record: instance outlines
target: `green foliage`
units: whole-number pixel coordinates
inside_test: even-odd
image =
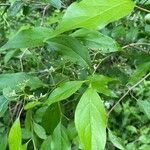
[[[150,144],[150,130],[149,126],[150,112],[150,42],[150,35],[149,12],[150,5],[149,1],[143,0],[84,0],[2,0],[0,6],[0,110],[0,150],[101,150],[113,150],[117,149],[126,150],[149,150]]]
[[[15,90],[19,90],[19,89],[24,86],[28,86],[32,89],[34,89],[38,88],[42,86],[44,86],[44,84],[36,77],[34,77],[25,73],[21,72],[20,73],[16,73],[2,74],[0,76],[0,90],[2,90],[9,87],[10,88]],[[19,84],[23,84],[21,85]],[[18,87],[20,86],[20,88]]]
[[[117,51],[121,49],[117,43],[116,41],[115,41],[111,38],[107,36],[100,33],[100,32],[93,30],[81,29],[79,30],[78,30],[72,34],[72,36],[77,38],[83,42],[85,46],[86,46],[91,49],[99,51],[104,54],[107,53],[113,52]]]
[[[46,40],[49,36],[50,38],[51,33],[50,29],[41,27],[34,28],[28,27],[22,27],[18,33],[7,42],[4,46],[0,48],[0,52],[1,51],[12,48],[33,48],[31,47],[41,46],[43,43],[45,38]]]
[[[48,105],[52,104],[56,102],[58,102],[65,99],[69,97],[77,91],[81,86],[83,82],[81,81],[70,81],[68,82],[67,82],[63,84],[59,87],[54,90],[49,97],[46,102]]]
[[[134,3],[129,0],[117,1],[118,0],[113,1],[111,0],[105,1],[93,0],[91,3],[91,0],[84,0],[78,3],[76,2],[69,6],[56,30],[57,30],[58,33],[61,33],[70,30],[78,28],[100,29],[109,23],[118,19],[125,16],[132,11],[134,7]]]
[[[44,141],[41,146],[40,149],[41,150],[45,150],[50,149],[51,150],[51,136],[50,136],[45,140]]]
[[[138,66],[138,67],[133,74],[129,81],[130,83],[134,83],[138,81],[142,76],[143,78],[143,74],[144,76],[150,69],[150,62],[146,62],[146,63],[141,64],[143,65]]]
[[[76,128],[78,132],[81,142],[83,145],[83,149],[88,150],[103,150],[105,146],[106,140],[106,127],[107,119],[105,110],[102,102],[100,98],[94,89],[90,88],[83,94],[77,106],[75,113],[75,120]]]
[[[51,145],[51,149],[58,149],[67,150],[71,150],[71,146],[69,142],[68,137],[66,133],[66,130],[61,124],[60,122],[55,129],[52,135]]]
[[[109,133],[109,138],[111,142],[112,142],[114,146],[121,150],[126,150],[126,149],[123,142],[122,142],[121,138],[120,138],[115,135],[109,130],[108,133],[109,131],[108,135]]]
[[[61,119],[61,114],[59,106],[57,103],[55,103],[53,104],[48,107],[43,115],[42,120],[42,125],[48,134],[52,134],[54,130],[60,121]],[[54,117],[49,117],[52,116]],[[47,119],[48,118],[50,119]]]
[[[49,4],[50,2],[50,4],[58,9],[62,8],[61,7],[61,0],[46,0]]]
[[[16,0],[18,1],[16,1],[13,3],[12,4],[9,8],[8,11],[8,15],[12,16],[12,17],[16,16],[18,12],[22,9],[23,5],[22,1]]]
[[[149,120],[150,118],[150,108],[149,110],[150,106],[150,102],[146,100],[145,101],[140,100],[138,101],[138,105],[139,105],[142,112],[145,113],[148,118]]]
[[[82,66],[89,66],[91,65],[90,58],[87,48],[85,48],[82,44],[81,45],[79,41],[71,37],[67,36],[61,36],[54,38],[49,40],[51,41],[49,42],[48,43],[51,49],[55,49],[56,50],[63,56],[71,61],[76,62]]]
[[[22,150],[22,141],[21,130],[19,117],[14,123],[11,128],[9,134],[8,140],[9,144],[9,149],[12,150],[17,149],[18,150]]]
[[[9,101],[3,96],[0,96],[0,117],[2,117],[8,108]]]
[[[1,135],[0,140],[1,138],[0,145],[0,149],[1,149],[5,150],[7,146],[7,135],[5,134],[6,135]]]
[[[92,88],[96,90],[98,92],[104,94],[108,96],[113,96],[113,93],[115,95],[112,90],[111,91],[108,87],[108,83],[114,81],[114,79],[112,79],[112,78],[101,75],[95,75],[97,74],[90,76],[89,75],[88,81],[89,79],[89,83],[90,83]]]
[[[46,133],[43,127],[38,124],[34,122],[33,125],[34,131],[37,135],[38,137],[42,139],[46,139],[47,138]]]

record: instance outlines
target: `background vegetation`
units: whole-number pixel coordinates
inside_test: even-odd
[[[134,0],[135,6],[131,0],[84,0],[76,4],[73,0],[1,0],[0,7],[0,90],[0,150],[34,150],[77,150],[81,149],[90,150],[113,150],[117,149],[126,150],[150,150],[150,61],[150,0]]]

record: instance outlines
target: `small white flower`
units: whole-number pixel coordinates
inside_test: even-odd
[[[28,98],[31,99],[29,100],[34,99],[34,95],[29,95]]]
[[[108,110],[110,108],[111,104],[110,102],[106,101],[104,104]]]
[[[49,70],[51,71],[49,72],[55,72],[55,70],[52,65]]]
[[[94,70],[98,69],[97,68],[97,65],[95,63],[93,66]]]

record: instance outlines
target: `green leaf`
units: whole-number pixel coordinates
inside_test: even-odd
[[[17,101],[18,100],[18,96],[14,90],[9,87],[8,88],[4,88],[3,91],[3,96],[9,101]]]
[[[150,69],[150,62],[145,62],[147,63],[144,63],[138,66],[137,68],[129,80],[129,83],[134,83],[141,79]]]
[[[0,90],[3,90],[4,88],[8,88],[8,87],[15,90],[19,90],[20,88],[24,86],[28,86],[32,88],[30,89],[35,89],[40,87],[43,86],[44,86],[44,85],[41,80],[40,80],[36,77],[29,75],[23,72],[20,72],[18,73],[1,74],[0,77]]]
[[[75,123],[74,122],[70,122],[67,128],[67,132],[68,136],[71,141],[78,136],[75,126]]]
[[[51,145],[51,149],[56,150],[71,150],[71,146],[69,142],[68,136],[67,136],[65,127],[60,124],[62,123],[59,123],[57,127],[55,129],[52,135]]]
[[[18,0],[16,1],[9,7],[8,11],[8,15],[14,17],[16,16],[18,12],[20,12],[23,6],[23,2]]]
[[[46,104],[50,105],[57,102],[61,101],[69,97],[73,94],[80,88],[83,83],[83,81],[70,81],[66,82],[62,84],[52,92],[46,102]]]
[[[115,147],[121,150],[126,150],[126,149],[121,139],[122,138],[120,138],[115,135],[109,130],[108,132],[109,134],[109,139],[113,144]]]
[[[43,106],[36,110],[34,115],[34,119],[37,123],[41,123],[42,121],[43,116],[46,111],[48,107],[47,105],[43,105]]]
[[[150,146],[150,145],[146,144],[144,144],[138,148],[140,149],[138,150],[149,150]]]
[[[30,140],[32,137],[32,132],[27,130],[24,128],[21,129],[22,135],[22,139],[25,140]],[[27,143],[26,142],[26,144],[27,144]]]
[[[26,112],[25,123],[25,128],[27,132],[30,132],[31,128],[32,114],[31,110],[29,110]]]
[[[90,88],[83,94],[83,95],[80,100],[75,111],[75,122],[76,128],[78,132],[84,150],[104,150],[106,142],[106,129],[107,119],[105,109],[103,105],[102,101],[97,93],[94,89]]]
[[[141,110],[148,118],[149,120],[150,118],[150,101],[146,100],[138,100],[138,104]]]
[[[36,133],[38,137],[42,139],[46,139],[47,137],[46,133],[43,127],[40,125],[34,122],[33,124],[34,130],[35,134]]]
[[[28,142],[22,145],[22,150],[27,150]]]
[[[4,96],[0,96],[0,117],[3,117],[4,114],[8,108],[8,104],[9,102]]]
[[[82,45],[78,40],[69,36],[58,36],[60,37],[56,37],[52,39],[50,39],[50,41],[48,43],[51,49],[55,49],[56,50],[62,55],[66,58],[70,60],[70,61],[77,62],[79,63],[77,64],[87,67],[91,65],[90,58],[87,48]]]
[[[50,29],[49,28],[39,27],[32,28],[30,27],[25,27],[21,29],[20,30],[15,36],[10,39],[9,40],[5,45],[0,48],[0,52],[1,52],[7,49],[14,48],[30,48],[40,46],[44,44],[44,40],[50,37],[51,37],[51,33],[52,33]]]
[[[83,0],[80,2],[75,2],[70,5],[67,9],[61,21],[56,30],[58,30],[56,32],[60,33],[74,29],[79,28],[98,29],[96,28],[100,29],[107,25],[109,23],[119,19],[129,14],[133,9],[135,5],[134,4],[131,0],[121,0],[123,1],[117,0]]]
[[[15,49],[8,51],[5,56],[4,59],[4,63],[7,64],[14,55],[17,55],[15,54],[19,51],[17,50],[13,50]]]
[[[107,36],[102,34],[98,31],[83,29],[79,29],[81,30],[78,30],[72,34],[71,34],[72,36],[77,38],[83,42],[88,48],[99,51],[102,53],[107,53],[114,52],[122,49],[120,48],[118,43],[111,38]]]
[[[41,144],[40,150],[51,150],[51,136],[50,136],[48,137],[47,138],[47,139],[43,141],[42,146]]]
[[[22,150],[22,141],[21,130],[19,117],[14,123],[11,128],[9,134],[8,140],[9,144],[9,150]]]
[[[27,103],[24,107],[25,110],[31,109],[42,104],[42,103],[38,101],[35,101]]]
[[[58,9],[62,8],[61,7],[61,0],[45,0],[48,2],[54,7]]]
[[[45,130],[47,134],[52,134],[54,130],[60,121],[61,117],[61,113],[59,107],[57,103],[53,103],[55,104],[50,105],[47,109],[43,115],[42,120],[42,125]]]
[[[107,96],[115,96],[115,94],[112,90],[108,88],[108,83],[113,82],[111,81],[115,81],[115,79],[101,75],[95,75],[97,74],[90,76],[88,77],[89,83],[90,85],[91,83],[92,88],[95,89],[96,89],[96,91],[103,94]]]
[[[7,146],[7,135],[5,135],[7,134],[0,136],[0,150],[6,150]]]

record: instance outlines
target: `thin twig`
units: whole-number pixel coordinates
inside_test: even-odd
[[[148,10],[139,6],[136,5],[135,7],[140,10],[146,12],[150,13],[150,10]]]
[[[126,45],[122,47],[124,49],[131,46],[140,45],[150,46],[150,44],[148,43],[132,43],[127,45]]]
[[[14,108],[13,112],[12,113],[12,117],[11,115],[12,119],[13,120],[17,112],[19,103],[17,103]]]
[[[137,101],[139,100],[133,95],[131,91],[130,92],[131,97]]]
[[[135,46],[130,46],[132,47],[143,52],[147,54],[150,54],[149,51],[147,51],[142,48]]]
[[[141,47],[135,46],[138,45],[143,45],[150,46],[150,44],[146,43],[131,43],[133,44],[129,44],[127,45],[122,47],[122,49],[128,48],[129,47],[134,48],[143,52],[147,54],[150,54],[150,51],[147,51],[145,50]]]
[[[18,113],[18,114],[19,119],[23,110],[23,106],[22,108],[20,104],[19,106],[20,106],[18,110],[19,110]]]
[[[23,64],[22,60],[25,54],[28,49],[25,49],[20,57],[20,61],[21,71],[23,72],[24,71]]]
[[[0,8],[2,6],[10,6],[10,4],[0,4]]]
[[[150,73],[149,73],[145,76],[135,84],[127,90],[127,91],[117,102],[109,111],[107,115],[109,116],[110,114],[121,101],[127,96],[130,91],[131,91],[137,86],[141,83],[147,78],[150,76]]]
[[[50,5],[46,5],[44,8],[42,16],[41,26],[43,26],[44,20],[45,15],[47,10],[48,10],[49,6]]]

